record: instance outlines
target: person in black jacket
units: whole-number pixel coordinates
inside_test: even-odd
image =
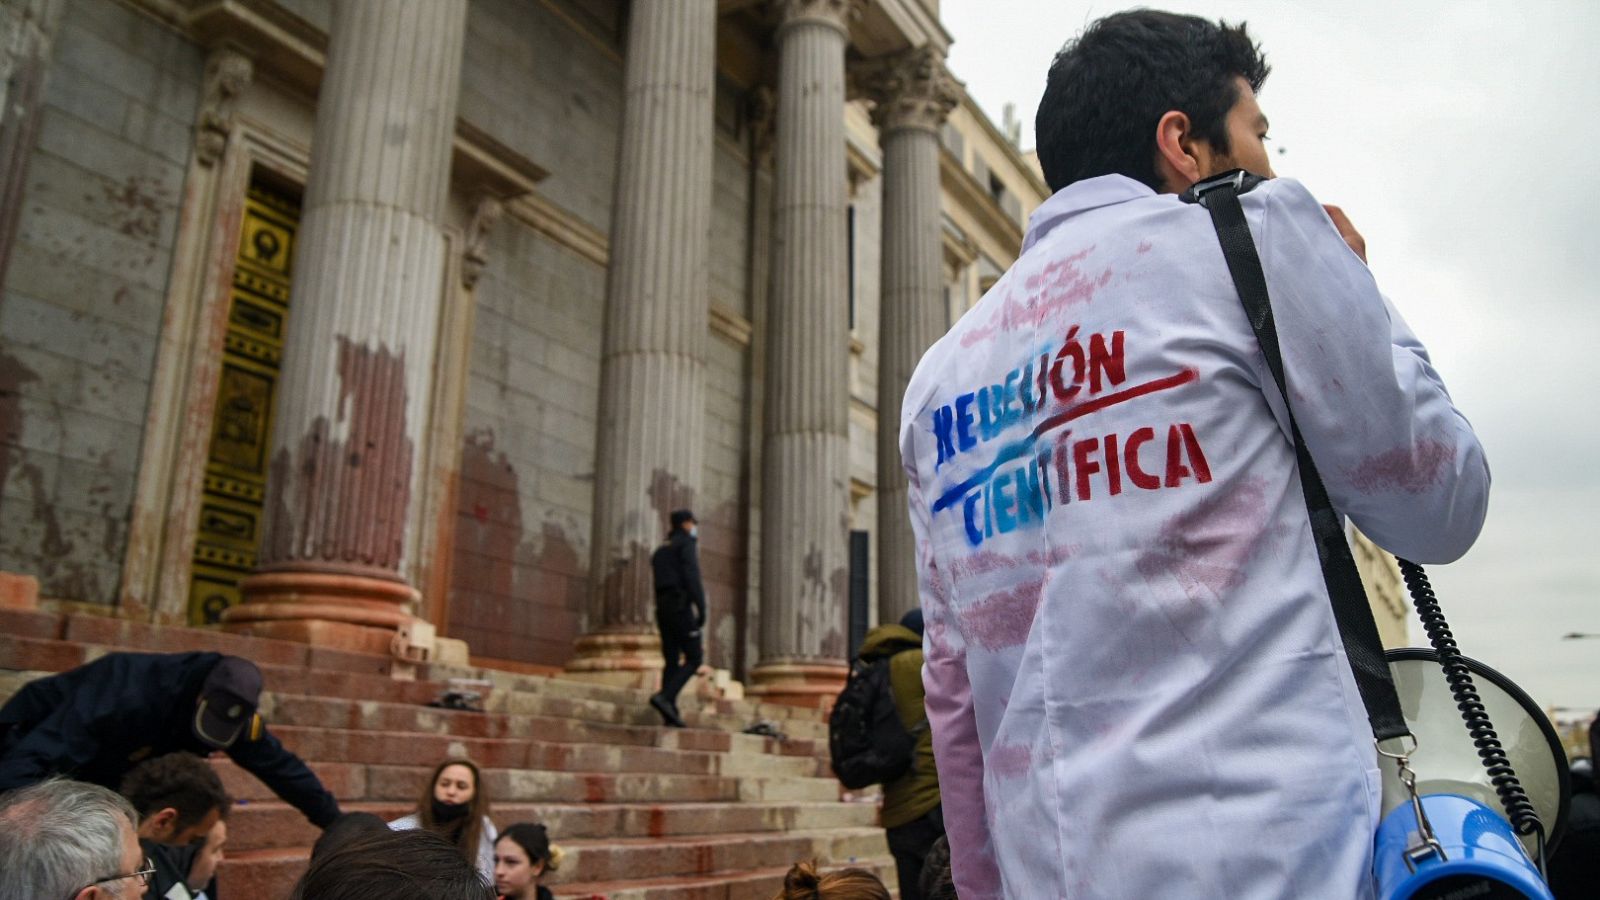
[[[656,599],[656,614],[665,664],[660,691],[648,701],[668,725],[681,728],[685,724],[676,706],[676,698],[703,661],[702,632],[706,619],[706,603],[697,557],[697,522],[691,510],[681,509],[670,513],[670,529],[665,543],[654,552],[651,558]]]
[[[32,784],[57,774],[116,789],[126,774],[141,761],[174,752],[187,752],[203,756],[220,749],[321,828],[339,815],[338,803],[307,766],[267,731],[257,709],[263,679],[258,668],[248,660],[214,653],[195,652],[170,654],[112,653],[79,668],[28,683],[0,709],[0,792]]]

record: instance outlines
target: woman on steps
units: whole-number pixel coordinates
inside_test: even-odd
[[[490,809],[489,798],[481,783],[480,772],[476,764],[466,758],[453,758],[441,762],[424,788],[416,812],[390,822],[388,827],[397,831],[419,829],[436,833],[456,846],[466,861],[476,867],[487,882],[494,879],[494,847],[497,831],[489,816]]]
[[[494,885],[502,900],[554,900],[551,891],[539,883],[543,875],[558,868],[562,855],[561,848],[550,844],[545,826],[541,824],[520,823],[507,827],[495,844]]]

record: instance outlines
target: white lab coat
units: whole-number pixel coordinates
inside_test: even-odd
[[[1283,407],[1227,271],[1207,211],[1117,175],[1076,182],[1049,199],[1032,217],[1022,258],[922,360],[907,389],[900,433],[927,625],[924,675],[957,887],[962,898],[1370,898],[1370,853],[1379,797],[1370,730],[1344,656],[1316,557]],[[1452,561],[1473,543],[1485,515],[1489,477],[1481,447],[1413,336],[1313,198],[1298,182],[1279,178],[1242,197],[1271,291],[1296,417],[1337,508],[1384,548],[1421,562]]]

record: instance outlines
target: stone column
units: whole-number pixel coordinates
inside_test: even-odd
[[[859,82],[874,102],[873,119],[879,130],[883,158],[882,287],[880,309],[878,395],[878,589],[880,622],[893,622],[919,604],[915,566],[915,544],[907,508],[907,486],[899,449],[900,414],[907,384],[922,355],[945,331],[947,313],[944,302],[939,161],[941,125],[959,100],[959,85],[944,66],[942,54],[931,48],[921,48],[864,65]]]
[[[308,183],[292,278],[293,311],[285,343],[259,569],[241,585],[246,602],[224,617],[230,629],[386,653],[395,627],[411,623],[418,592],[401,575],[409,529],[416,527],[419,468],[415,462],[425,430],[447,254],[442,220],[448,188],[467,0],[346,0],[334,5],[327,66],[320,92]]]
[[[588,625],[568,670],[620,682],[647,684],[662,665],[654,622],[654,590],[649,556],[667,534],[670,511],[693,506],[702,471],[708,316],[708,259],[711,216],[716,0],[652,0],[632,7],[625,65],[625,105],[614,200],[601,384],[591,570],[593,583]]]
[[[849,22],[862,11],[862,0],[775,0],[779,70],[776,136],[772,278],[764,425],[760,660],[751,673],[752,692],[787,702],[814,703],[836,692],[847,672],[848,516],[848,355],[847,188],[844,126],[845,62]]]

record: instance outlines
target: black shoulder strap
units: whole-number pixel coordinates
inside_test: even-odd
[[[1199,204],[1208,209],[1232,279],[1288,413],[1304,494],[1322,572],[1332,604],[1334,617],[1375,737],[1384,740],[1409,734],[1374,619],[1339,516],[1333,505],[1293,417],[1273,315],[1261,262],[1237,196],[1264,180],[1238,169],[1195,184],[1181,199]]]

